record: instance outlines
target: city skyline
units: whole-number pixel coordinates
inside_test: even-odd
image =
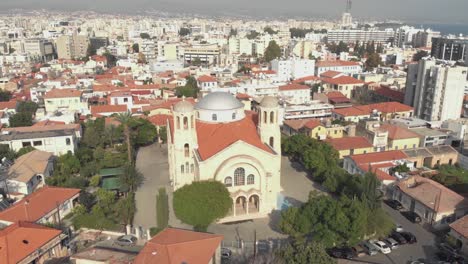
[[[207,0],[200,0],[195,2],[186,0],[176,0],[172,1],[158,0],[154,1],[144,0],[136,0],[131,2],[118,0],[117,1],[103,0],[96,1],[86,0],[75,2],[66,2],[58,0],[45,0],[38,3],[32,0],[3,0],[0,4],[1,9],[29,9],[47,8],[58,10],[75,11],[88,10],[92,11],[130,13],[146,11],[151,9],[176,13],[187,13],[218,16],[244,16],[267,17],[275,16],[280,18],[291,17],[337,19],[345,9],[347,3],[343,0],[315,0],[311,1],[301,0],[295,0],[291,3],[274,2],[263,0],[253,2],[241,0],[235,2]],[[390,1],[354,0],[351,13],[357,18],[369,20],[402,20],[406,22],[426,24],[436,23],[449,24],[467,23],[468,19],[463,11],[468,9],[468,2],[461,0],[440,1],[430,0],[426,1],[420,0],[403,1],[403,0]]]

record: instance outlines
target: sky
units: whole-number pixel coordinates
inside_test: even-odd
[[[196,13],[206,15],[243,15],[267,17],[292,17],[299,16],[303,18],[338,18],[345,8],[345,0],[212,0],[0,0],[0,10],[17,8],[28,9],[45,9],[52,8],[56,10],[89,10],[115,12],[131,12],[141,10],[147,10],[152,8],[156,10],[183,13]],[[401,20],[406,22],[423,23],[437,23],[454,24],[463,23],[468,24],[468,0],[353,0],[352,16],[365,19],[383,19]]]

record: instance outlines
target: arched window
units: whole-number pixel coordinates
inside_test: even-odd
[[[188,117],[184,117],[183,120],[183,122],[184,124],[183,123],[184,129],[188,129]]]
[[[217,121],[217,115],[216,114],[212,114],[212,121]]]
[[[269,139],[269,144],[273,149],[274,147],[274,139],[275,138],[271,137]]]
[[[232,177],[226,177],[224,181],[225,186],[228,187],[232,187]]]
[[[186,173],[189,173],[189,164],[187,161],[185,166],[186,168]]]
[[[236,119],[236,113],[232,113],[232,118],[233,120]]]
[[[245,169],[243,168],[237,168],[234,172],[234,182],[235,186],[245,185]]]
[[[177,123],[176,121],[177,125],[176,123],[177,129],[180,129],[180,118],[178,115],[177,119]]]
[[[255,182],[255,176],[253,174],[249,174],[251,175],[248,175],[247,180],[247,184],[250,185],[254,184]]]
[[[270,122],[272,125],[275,121],[274,122],[275,118],[275,115],[273,111],[271,111],[270,114]]]
[[[192,173],[194,172],[194,164],[191,164],[190,167],[191,174]]]
[[[191,119],[191,127],[193,130],[194,126],[194,117],[192,114]]]
[[[185,172],[184,165],[181,165],[181,173],[184,173]]]
[[[197,118],[200,118],[200,112],[197,111]]]
[[[189,157],[190,153],[190,150],[189,145],[187,142],[184,146],[184,151],[185,157]]]
[[[263,113],[263,118],[265,125],[267,122],[267,113],[265,110]]]

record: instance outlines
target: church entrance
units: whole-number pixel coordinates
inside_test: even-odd
[[[246,204],[247,200],[246,197],[242,196],[241,196],[236,199],[235,210],[235,214],[238,215],[246,214],[247,213],[246,209]]]
[[[257,195],[251,195],[249,198],[248,208],[249,214],[256,213],[260,212],[259,211],[259,196]]]

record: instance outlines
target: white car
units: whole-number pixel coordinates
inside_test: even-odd
[[[388,238],[383,241],[387,244],[387,247],[388,245],[391,249],[392,250],[393,250],[397,248],[398,248],[398,242],[392,238]]]
[[[395,228],[396,232],[403,232],[404,230],[402,226],[398,224],[396,226],[396,230]]]
[[[372,241],[372,243],[380,252],[384,254],[388,254],[391,253],[391,250],[389,246],[382,241]]]

